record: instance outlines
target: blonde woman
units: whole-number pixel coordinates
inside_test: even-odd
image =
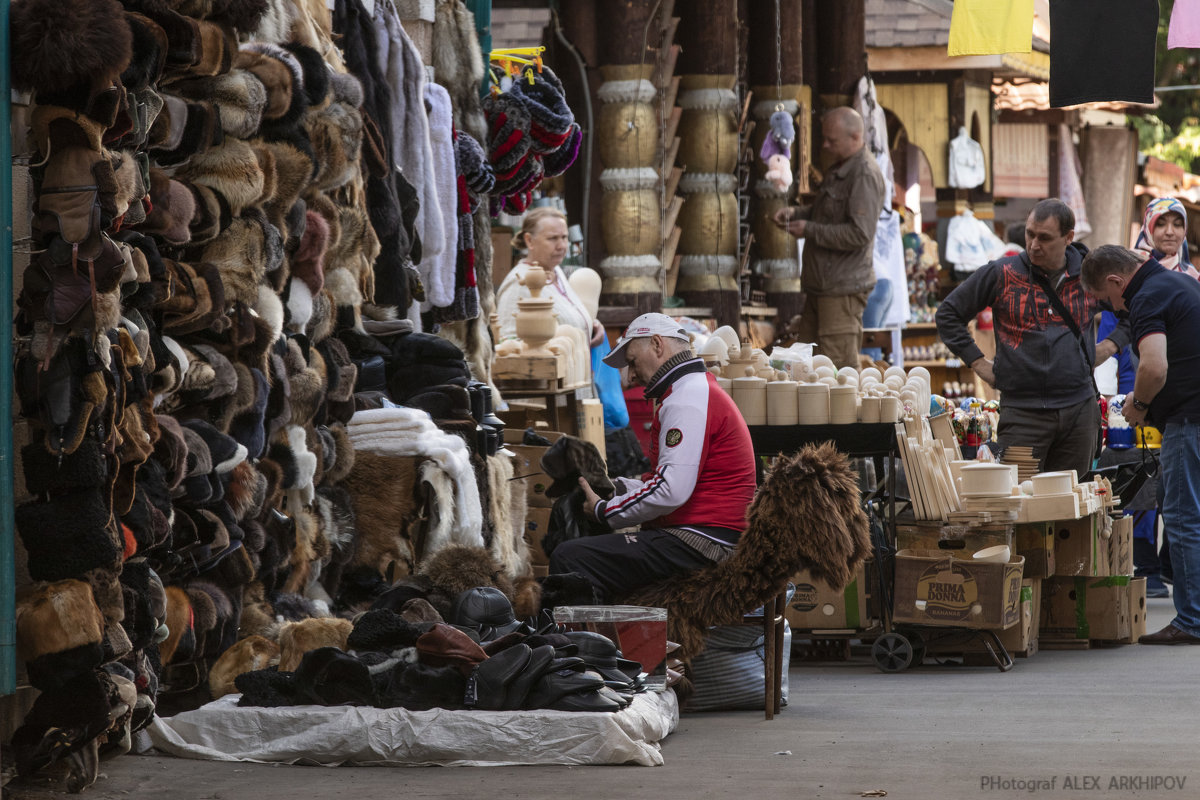
[[[519,283],[532,263],[536,263],[547,270],[548,282],[542,290],[542,297],[553,298],[558,323],[578,328],[588,337],[590,346],[598,344],[605,334],[601,324],[591,316],[584,303],[569,284],[560,266],[568,251],[569,246],[566,216],[559,210],[549,207],[537,207],[524,214],[522,227],[516,238],[518,246],[525,251],[525,256],[507,274],[498,288],[496,301],[501,341],[516,338],[515,314],[518,309],[518,299],[531,297],[530,290]]]

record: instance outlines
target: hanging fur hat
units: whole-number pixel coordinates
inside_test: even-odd
[[[102,662],[101,642],[104,628],[104,619],[94,600],[92,590],[88,583],[78,580],[64,580],[59,582],[34,584],[18,594],[16,610],[16,628],[18,655],[26,664],[30,681],[36,688],[46,691],[59,687],[77,675],[91,670]]]
[[[298,9],[295,3],[288,0],[266,0],[263,12],[259,17],[257,23],[254,27],[238,25],[239,30],[245,38],[277,44],[281,44],[291,39],[291,29],[298,13]]]
[[[250,138],[257,130],[261,122],[267,101],[267,92],[259,78],[250,71],[235,68],[223,75],[213,78],[198,78],[171,83],[172,91],[188,99],[212,102],[220,106],[220,123],[225,134],[240,139]]]
[[[292,73],[286,64],[278,59],[251,50],[241,50],[235,58],[235,68],[249,73],[257,78],[264,90],[264,102],[261,114],[262,119],[274,120],[283,116],[291,106],[292,88]]]
[[[234,415],[230,422],[228,434],[246,447],[249,458],[256,459],[262,455],[266,443],[265,418],[270,388],[263,373],[258,368],[249,368],[253,401],[250,406]]]
[[[284,45],[285,49],[291,53],[300,65],[303,77],[303,88],[309,107],[322,107],[328,98],[330,87],[330,69],[321,54],[314,49],[297,41],[292,41]]]
[[[120,80],[127,91],[136,92],[155,84],[162,73],[165,63],[169,43],[166,33],[160,25],[144,15],[126,11],[126,18],[131,34],[131,60],[127,68],[121,73]]]
[[[231,27],[206,20],[200,20],[196,22],[199,34],[198,39],[199,53],[197,61],[188,68],[187,72],[193,75],[214,77],[226,73],[231,69],[234,54],[238,51],[237,36]]]
[[[59,580],[79,577],[89,570],[99,566],[112,564],[120,558],[120,550],[116,543],[111,512],[100,488],[95,488],[58,495],[49,501],[36,501],[17,506],[15,510],[16,526],[28,555],[29,574],[36,580]]]
[[[582,131],[578,123],[572,123],[571,129],[564,143],[553,151],[545,154],[542,158],[545,176],[554,177],[563,174],[577,159],[582,139]]]
[[[227,137],[221,146],[210,148],[205,152],[194,155],[177,174],[180,179],[190,181],[193,185],[207,186],[221,195],[228,204],[230,212],[235,218],[247,207],[257,203],[262,194],[265,178],[254,151],[247,142]]]
[[[317,187],[324,190],[331,190],[350,183],[360,174],[359,164],[363,137],[363,123],[361,115],[357,108],[341,102],[335,102],[319,112],[310,111],[307,120],[307,127],[318,167],[316,182]]]
[[[291,259],[291,273],[293,278],[303,281],[311,293],[315,294],[322,289],[324,281],[324,262],[330,234],[330,227],[324,217],[310,209],[306,214],[304,234],[301,239],[299,248]]]
[[[82,111],[94,94],[109,87],[131,63],[133,39],[129,24],[121,6],[116,0],[18,0],[11,9],[12,83],[18,90],[35,92],[40,102],[68,105]]]
[[[164,167],[181,164],[195,154],[203,152],[215,144],[219,144],[223,137],[220,122],[220,110],[207,101],[189,102],[173,96],[164,94],[164,105],[150,132],[150,152],[157,164]]]
[[[203,261],[213,264],[219,272],[225,291],[226,303],[240,302],[251,306],[258,300],[258,286],[266,276],[267,257],[263,226],[252,216],[239,216],[215,239],[205,247],[201,257]]]
[[[62,456],[50,453],[40,441],[33,442],[21,448],[21,459],[26,489],[31,495],[58,494],[69,491],[101,487],[107,479],[108,467],[100,443],[91,437],[85,437],[74,453]]]
[[[515,174],[528,155],[531,145],[529,134],[530,124],[529,110],[519,97],[511,92],[490,95],[484,101],[484,110],[488,123],[488,135],[487,148],[489,159],[499,177],[508,178]]]
[[[514,81],[512,91],[518,95],[525,104],[530,114],[530,147],[533,152],[543,154],[555,151],[564,144],[575,122],[573,113],[567,104],[560,81],[548,66],[543,66],[540,72],[534,72],[532,85],[525,79]]]

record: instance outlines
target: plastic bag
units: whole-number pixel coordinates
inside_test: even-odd
[[[620,370],[606,364],[601,360],[612,351],[606,336],[599,344],[591,348],[591,357],[593,381],[596,393],[602,404],[606,429],[616,429],[628,427],[630,420],[621,385]]]

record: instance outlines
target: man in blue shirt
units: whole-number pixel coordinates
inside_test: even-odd
[[[1139,359],[1133,392],[1127,396],[1123,414],[1132,426],[1148,422],[1163,431],[1161,459],[1164,490],[1163,516],[1172,536],[1172,562],[1175,575],[1174,599],[1177,615],[1163,630],[1140,637],[1141,644],[1200,644],[1200,282],[1186,275],[1168,270],[1152,258],[1118,246],[1104,245],[1089,253],[1081,266],[1081,279],[1085,291],[1129,316],[1134,350]]]

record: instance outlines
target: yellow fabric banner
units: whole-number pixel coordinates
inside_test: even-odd
[[[1011,53],[1029,53],[1032,49],[1032,31],[1034,16],[1034,0],[954,0],[948,44],[948,56],[987,55]]]

